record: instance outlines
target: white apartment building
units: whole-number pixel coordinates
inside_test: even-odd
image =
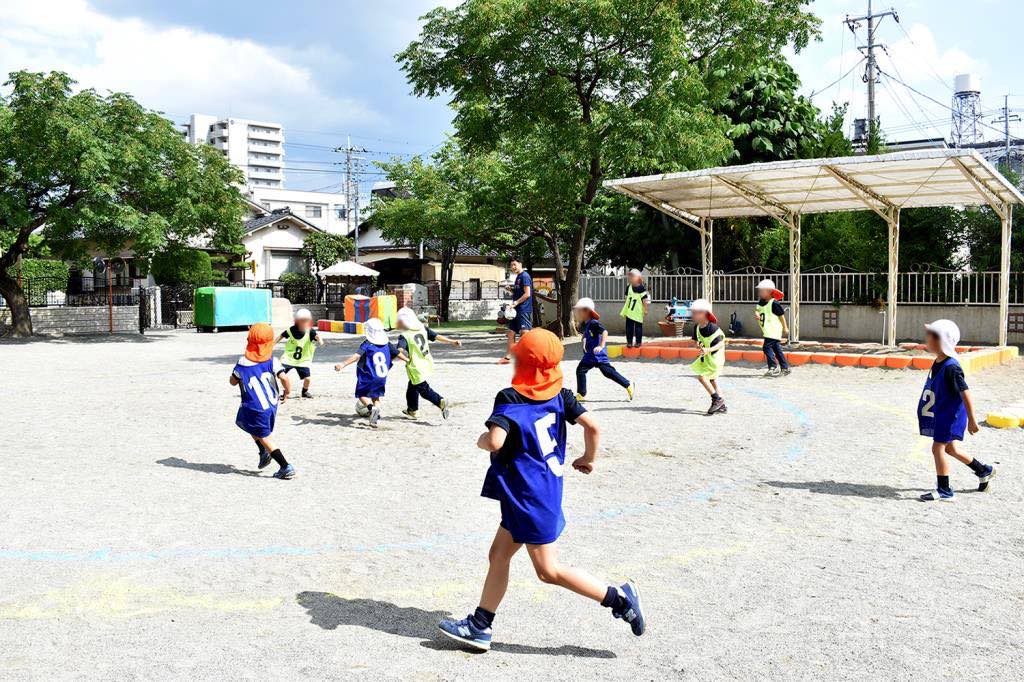
[[[309,223],[320,229],[330,233],[347,234],[350,229],[347,218],[346,194],[296,190],[256,185],[250,185],[248,195],[251,200],[268,211],[273,211],[286,208],[294,215],[302,218]]]
[[[185,139],[193,144],[207,143],[222,151],[232,164],[241,169],[250,188],[284,188],[284,132],[280,124],[244,119],[230,118],[220,119],[214,116],[202,114],[192,114],[188,123],[183,124]]]

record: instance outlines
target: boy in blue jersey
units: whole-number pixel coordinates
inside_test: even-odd
[[[921,501],[952,501],[955,497],[949,481],[948,455],[970,467],[979,480],[978,491],[986,491],[995,473],[994,467],[982,463],[959,452],[954,441],[963,440],[965,429],[973,435],[979,430],[964,373],[958,361],[956,348],[960,338],[960,330],[953,321],[942,319],[925,326],[927,331],[926,347],[937,356],[928,374],[918,407],[920,434],[934,439],[932,451],[937,477],[936,490],[922,495]]]
[[[439,625],[442,634],[479,650],[490,649],[493,619],[507,589],[511,559],[524,544],[540,581],[557,585],[597,601],[629,624],[634,635],[642,635],[645,628],[638,588],[630,581],[618,588],[606,585],[587,574],[557,563],[555,543],[566,523],[562,511],[563,478],[566,450],[566,422],[583,426],[586,452],[571,463],[574,470],[587,474],[592,472],[599,439],[598,425],[568,390],[563,389],[560,364],[564,349],[559,339],[545,329],[529,330],[513,348],[515,368],[511,387],[497,393],[492,414],[485,423],[489,429],[478,438],[478,447],[491,453],[491,461],[481,495],[500,502],[501,521],[489,552],[489,568],[477,609],[463,620],[443,620]]]
[[[608,331],[600,321],[600,315],[596,310],[593,300],[585,297],[580,299],[574,307],[577,319],[580,324],[579,330],[582,337],[584,354],[576,369],[577,387],[576,399],[584,402],[587,392],[586,374],[592,369],[596,368],[607,378],[625,388],[630,402],[635,398],[635,382],[631,382],[620,374],[611,364],[607,352]]]
[[[382,321],[376,318],[370,318],[364,325],[365,340],[361,345],[358,352],[346,358],[344,362],[335,365],[335,370],[340,371],[352,363],[357,362],[357,382],[355,392],[357,400],[357,412],[368,419],[368,425],[376,429],[380,416],[380,402],[385,394],[387,377],[395,359],[407,361],[405,354],[394,344],[390,343]]]
[[[511,273],[516,275],[512,285],[506,287],[510,292],[513,298],[509,308],[516,313],[516,317],[506,322],[507,352],[499,361],[499,365],[511,362],[511,353],[517,335],[521,335],[533,328],[533,282],[530,273],[524,269],[522,261],[517,258],[511,258],[509,265]]]
[[[237,361],[228,382],[233,386],[239,386],[241,403],[236,416],[236,425],[251,436],[257,445],[259,453],[258,468],[263,469],[272,461],[278,462],[280,469],[274,474],[274,478],[289,479],[295,476],[294,468],[287,462],[280,449],[275,448],[269,439],[274,429],[279,397],[284,402],[290,390],[288,378],[279,360],[272,357],[275,340],[273,329],[266,323],[258,323],[251,326],[248,333],[246,353]],[[278,380],[284,390],[278,391]]]

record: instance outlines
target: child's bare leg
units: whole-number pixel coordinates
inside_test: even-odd
[[[266,449],[267,452],[273,452],[275,448],[274,447],[269,439],[270,438],[262,438],[253,436],[254,441],[260,446]]]
[[[961,462],[962,463],[969,466],[973,460],[973,458],[960,453],[956,447],[955,442],[951,441],[945,445],[945,453]]]
[[[932,446],[932,452],[937,476],[949,476],[949,471],[948,462],[945,457],[945,450],[948,444],[935,442]]]
[[[496,612],[504,596],[508,586],[510,562],[515,553],[523,546],[519,543],[515,543],[509,531],[500,526],[491,545],[488,556],[489,566],[481,596],[479,606],[484,609],[493,613]]]
[[[710,379],[710,383],[713,390],[708,392],[711,392],[712,396],[717,393],[721,397],[721,393],[716,379]]]
[[[369,407],[376,402],[365,396],[363,397],[359,397],[359,400],[364,406]]]
[[[304,390],[308,391],[311,381],[311,377],[308,377],[303,380],[303,390]]]
[[[599,602],[605,599],[608,590],[607,586],[584,572],[570,567],[560,566],[557,560],[555,543],[541,545],[527,545],[527,550],[539,579],[545,583],[557,585]]]
[[[697,378],[705,390],[708,392],[709,396],[713,396],[714,392],[711,386],[706,378],[702,376],[698,376]]]

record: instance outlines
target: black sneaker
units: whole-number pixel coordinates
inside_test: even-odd
[[[303,389],[300,395],[304,398],[313,398],[313,396],[309,390],[307,389]]]
[[[781,375],[783,376],[787,376],[791,375],[792,371],[788,366],[787,368],[783,368],[781,371]]]
[[[268,466],[272,462],[272,458],[269,451],[260,443],[258,445],[259,453],[259,457],[258,468],[263,469]]]
[[[720,412],[723,413],[727,411],[726,405],[724,399],[719,398],[717,399],[713,399],[710,407],[707,413],[708,416],[710,416]]]
[[[977,474],[979,481],[978,492],[984,492],[988,489],[991,479],[995,477],[996,471],[992,465],[986,465],[985,473]]]
[[[634,635],[639,636],[643,635],[645,630],[645,621],[642,610],[639,591],[634,582],[630,581],[619,587],[619,592],[626,597],[628,603],[624,610],[620,611],[613,610],[613,616],[618,619],[622,619],[629,624]]]

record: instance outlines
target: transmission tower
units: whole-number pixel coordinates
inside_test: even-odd
[[[954,146],[959,147],[976,143],[980,141],[979,130],[979,123],[981,119],[981,88],[980,79],[972,74],[962,74],[955,77],[955,90],[952,101],[952,116],[951,139]]]

